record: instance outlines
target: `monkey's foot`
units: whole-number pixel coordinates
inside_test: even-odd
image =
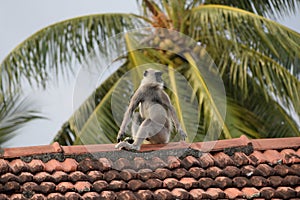
[[[126,137],[124,140],[124,142],[126,142],[130,144],[133,144],[134,143],[134,139],[130,137]]]
[[[132,150],[136,150],[136,151],[140,150],[140,147],[136,146],[137,145],[130,144],[126,142],[122,141],[123,142],[119,142],[115,147],[117,149],[121,149]]]

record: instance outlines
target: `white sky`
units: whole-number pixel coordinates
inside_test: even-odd
[[[138,13],[136,0],[129,0],[125,1],[115,0],[53,0],[49,1],[43,0],[0,0],[0,61],[2,61],[9,52],[28,37],[40,29],[56,22],[70,18],[85,15],[99,13],[111,13],[115,12],[132,13]],[[35,100],[40,111],[50,119],[48,120],[39,120],[23,128],[18,135],[4,145],[4,147],[27,146],[49,144],[63,123],[70,117],[73,112],[72,103],[73,99],[72,92],[74,88],[74,83],[72,82],[67,84],[65,83],[50,87],[46,92],[37,92],[31,93],[31,97]],[[300,32],[300,14],[287,18],[279,22],[281,23],[299,32]]]

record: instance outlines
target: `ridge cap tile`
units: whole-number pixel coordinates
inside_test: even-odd
[[[64,152],[62,146],[57,142],[52,143],[54,144],[48,145],[33,146],[21,147],[6,148],[5,147],[4,152],[2,157],[7,159],[10,158],[17,158],[27,156],[38,155],[42,154],[55,153],[60,153]]]
[[[232,153],[230,149],[238,148],[237,149],[238,152],[244,150],[239,147],[246,147],[250,145],[255,150],[272,150],[292,148],[292,149],[299,148],[300,144],[300,137],[281,138],[253,139],[249,140],[245,135],[240,136],[242,137],[237,138],[222,140],[209,141],[203,142],[187,143],[183,141],[177,142],[173,142],[166,144],[143,144],[141,147],[140,153],[150,152],[157,150],[169,150],[192,149],[203,152],[210,151],[208,152],[222,151],[226,150],[227,153]],[[113,148],[115,144],[103,144],[89,145],[67,146],[62,146],[56,142],[50,145],[33,146],[23,147],[4,148],[3,153],[0,157],[6,159],[10,159],[29,156],[45,154],[58,153],[62,153],[67,156],[71,155],[75,155],[95,153],[102,153],[109,152],[120,153],[125,151]],[[299,153],[298,151],[296,155],[300,156]]]

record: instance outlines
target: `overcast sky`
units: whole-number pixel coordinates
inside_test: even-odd
[[[0,61],[2,61],[8,53],[12,50],[21,42],[40,29],[44,27],[62,20],[84,15],[99,13],[125,12],[138,13],[138,9],[136,4],[136,0],[129,0],[125,1],[115,0],[53,0],[49,1],[43,0],[0,0]],[[45,92],[34,92],[30,94],[37,104],[40,111],[50,119],[48,120],[39,120],[22,129],[22,131],[14,138],[5,144],[4,147],[27,146],[49,144],[61,126],[71,115],[73,111],[71,91],[75,88],[73,83],[64,83],[57,86],[53,86]],[[280,23],[300,32],[300,14],[281,20]],[[70,91],[68,94],[64,91]]]

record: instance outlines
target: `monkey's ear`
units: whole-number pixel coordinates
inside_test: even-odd
[[[146,77],[148,73],[147,69],[146,71],[145,69],[143,76]]]

